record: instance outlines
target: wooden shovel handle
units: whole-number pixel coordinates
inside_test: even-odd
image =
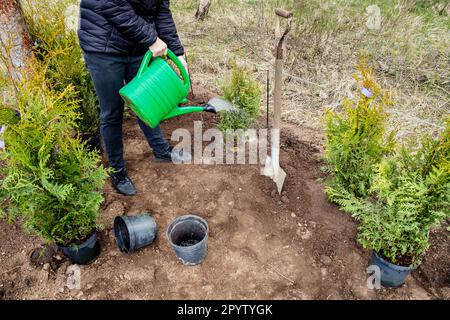
[[[275,11],[275,13],[279,16],[287,19],[292,18],[293,14],[293,13],[283,9],[279,8],[278,7]]]
[[[278,39],[278,43],[276,49],[276,58],[279,59],[283,59],[283,43],[288,33],[290,32],[291,28],[291,22],[293,17],[292,13],[286,10],[279,8],[278,7],[275,11],[276,15],[277,15],[276,19],[275,32],[276,36]],[[287,22],[285,31],[281,34],[280,22],[280,18],[286,18]]]

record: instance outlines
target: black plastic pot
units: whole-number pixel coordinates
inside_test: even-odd
[[[208,225],[206,221],[200,217],[193,215],[186,215],[177,218],[170,224],[167,230],[167,237],[170,244],[181,262],[185,265],[195,265],[199,264],[204,260],[207,251]]]
[[[60,246],[59,247],[69,259],[72,264],[86,265],[91,263],[97,258],[101,251],[100,244],[97,237],[97,233],[95,231],[85,242],[79,245],[75,246],[64,247]]]
[[[405,267],[396,265],[391,263],[387,261],[377,254],[373,252],[371,264],[379,267],[381,272],[381,277],[380,281],[382,286],[390,288],[397,288],[403,285],[405,281],[407,276],[416,268],[412,267]]]
[[[154,218],[148,214],[144,214],[137,216],[117,216],[114,221],[114,230],[116,239],[116,243],[120,250],[123,252],[129,253],[152,243],[156,237],[157,231],[157,226]]]

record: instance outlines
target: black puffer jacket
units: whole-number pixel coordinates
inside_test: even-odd
[[[154,43],[157,37],[161,38],[176,55],[183,55],[184,51],[179,39],[169,6],[169,0],[82,0],[80,12],[80,26],[78,32],[79,41],[83,50],[89,52],[99,52],[117,54],[137,55],[145,53],[150,45]]]

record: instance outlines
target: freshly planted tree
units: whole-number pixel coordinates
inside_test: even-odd
[[[237,130],[241,129],[245,131],[248,129],[254,120],[249,113],[244,110],[237,108],[227,111],[220,111],[220,117],[221,119],[218,127],[221,131],[225,132],[228,130]]]
[[[247,68],[243,66],[239,66],[236,62],[232,62],[231,78],[222,88],[225,99],[231,102],[235,105],[249,113],[252,117],[256,117],[259,113],[261,101],[261,88],[259,84],[252,76]]]
[[[223,131],[240,129],[244,130],[248,129],[258,115],[259,113],[261,97],[261,89],[259,84],[252,76],[247,68],[240,66],[233,62],[232,65],[231,76],[229,80],[222,88],[225,99],[233,103],[235,109],[231,111],[225,111],[220,113],[220,119],[219,128]]]

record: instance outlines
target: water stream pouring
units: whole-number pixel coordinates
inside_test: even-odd
[[[228,110],[232,108],[232,104],[224,100],[217,98],[210,100],[210,102],[203,106],[187,106],[179,107],[178,105],[187,102],[187,97],[191,84],[188,73],[178,58],[172,51],[168,50],[168,57],[180,71],[181,79],[164,58],[158,57],[153,59],[152,51],[148,51],[144,57],[136,77],[120,90],[119,93],[130,108],[142,121],[152,128],[155,128],[161,121],[185,114],[204,111],[215,113],[222,110]]]

